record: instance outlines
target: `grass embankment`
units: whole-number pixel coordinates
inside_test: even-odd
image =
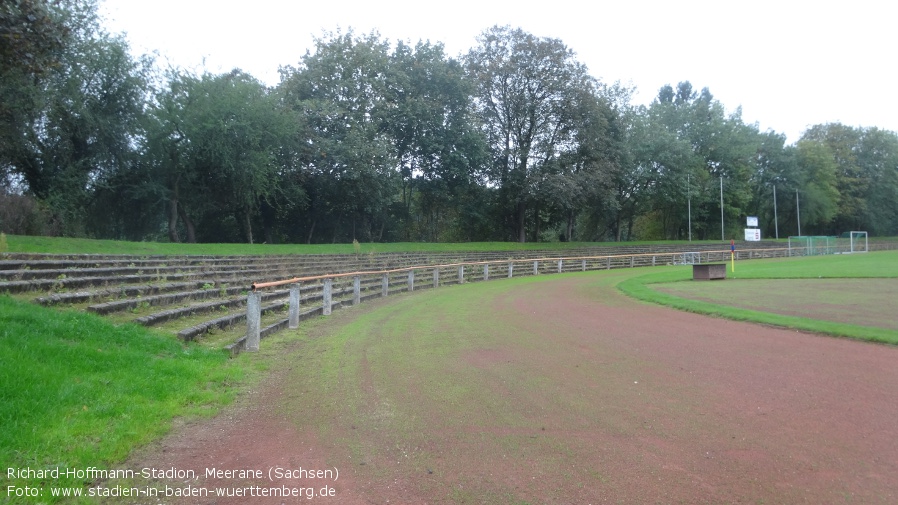
[[[785,279],[833,279],[893,279],[898,277],[898,251],[885,251],[865,254],[842,255],[743,262],[736,263],[736,272],[731,272],[728,264],[727,280],[691,284],[692,271],[690,267],[681,267],[653,272],[625,280],[618,285],[623,292],[634,298],[692,312],[736,320],[742,320],[831,335],[894,344],[898,344],[898,331],[892,329],[822,320],[813,318],[793,316],[737,307],[739,294],[727,297],[742,280]],[[894,310],[895,297],[884,297],[879,301],[885,310]],[[689,294],[706,300],[686,298],[663,290],[689,292]],[[778,289],[788,290],[790,286],[777,283]],[[727,301],[723,303],[708,301],[708,297]],[[800,291],[796,290],[795,297],[801,297]],[[684,281],[689,283],[687,290]]]
[[[353,244],[235,244],[192,244],[103,240],[9,235],[8,240],[8,253],[87,254],[170,255],[275,255],[302,254],[358,254],[404,252],[481,252],[539,250],[560,250],[601,246],[639,246],[659,242],[626,242],[620,243],[608,242],[532,243],[500,242],[444,243],[362,243],[357,250]],[[692,244],[720,244],[716,241],[692,242]],[[663,242],[669,244],[677,242]]]
[[[210,415],[234,396],[231,385],[243,375],[237,363],[228,361],[224,353],[193,346],[186,346],[171,338],[131,324],[115,326],[97,316],[69,311],[57,311],[0,297],[0,456],[0,468],[7,476],[8,468],[41,470],[51,468],[84,470],[90,467],[109,469],[124,459],[134,447],[147,443],[168,431],[173,417]],[[30,501],[51,502],[49,486],[80,487],[90,485],[83,479],[14,479],[5,485],[41,487],[43,496]],[[5,487],[2,496],[14,503],[26,499],[9,496]]]

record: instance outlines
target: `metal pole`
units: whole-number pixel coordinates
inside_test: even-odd
[[[798,236],[801,236],[800,219],[800,211],[799,196],[797,188],[796,191],[796,200],[797,214]]]
[[[776,191],[776,187],[777,186],[773,185],[773,201],[774,205],[775,223],[775,234],[777,240],[778,238],[778,223],[777,210]]]
[[[725,242],[724,222],[724,218],[723,195],[723,185],[722,174],[720,177],[720,197],[721,219],[721,240]]]
[[[689,241],[693,240],[692,239],[691,220],[691,192],[690,175],[692,174],[687,174],[687,190],[688,212],[688,233]]]

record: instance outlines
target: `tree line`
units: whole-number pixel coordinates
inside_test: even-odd
[[[95,0],[12,0],[0,6],[0,57],[0,229],[8,233],[197,242],[485,241],[632,240],[740,238],[746,216],[758,216],[764,237],[796,235],[800,224],[802,234],[834,234],[857,229],[881,235],[898,235],[898,134],[874,127],[855,127],[834,123],[811,126],[796,143],[787,145],[784,135],[743,122],[739,108],[729,114],[707,88],[696,90],[689,81],[662,87],[649,105],[632,105],[633,89],[595,79],[562,41],[499,25],[485,30],[467,54],[451,58],[440,43],[392,43],[376,33],[335,32],[323,35],[295,66],[282,66],[280,84],[270,87],[239,69],[219,74],[178,69],[158,70],[150,57],[133,57],[125,37],[104,31]]]

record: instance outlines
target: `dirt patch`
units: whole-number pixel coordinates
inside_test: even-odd
[[[898,318],[894,317],[898,306],[898,279],[884,278],[880,279],[729,279],[723,282],[695,282],[691,281],[651,285],[653,289],[676,296],[730,306],[779,314],[882,328],[898,329]]]
[[[281,464],[340,469],[335,497],[312,502],[335,503],[895,503],[898,499],[898,407],[893,389],[898,380],[898,348],[800,333],[711,318],[629,301],[613,289],[614,275],[598,274],[459,287],[453,307],[439,290],[410,296],[400,311],[379,311],[356,339],[327,350],[340,354],[339,384],[298,384],[291,372],[276,372],[249,397],[211,421],[180,427],[153,449],[135,457],[129,465],[185,468],[243,466],[263,468]],[[231,501],[189,499],[179,503],[308,503],[304,498]],[[424,307],[456,311],[435,326],[419,319]],[[315,409],[329,413],[326,427],[305,421]],[[352,320],[353,314],[334,315],[332,330]],[[327,394],[303,394],[305,388],[315,387]],[[417,332],[399,323],[411,318]],[[291,361],[301,367],[309,356]]]

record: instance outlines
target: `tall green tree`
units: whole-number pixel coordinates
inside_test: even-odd
[[[495,26],[479,35],[478,45],[467,54],[465,60],[468,73],[475,86],[475,102],[493,157],[490,180],[498,189],[506,218],[505,225],[519,242],[526,241],[526,219],[528,207],[533,204],[541,165],[574,148],[572,123],[578,91],[592,80],[583,65],[576,61],[573,52],[558,39],[540,38],[519,29]]]
[[[756,127],[743,123],[740,108],[731,114],[727,115],[722,104],[716,100],[707,88],[695,93],[689,81],[678,83],[676,90],[668,85],[661,88],[657,99],[650,107],[650,113],[656,116],[669,132],[689,144],[701,168],[690,172],[690,193],[692,190],[693,230],[702,240],[719,236],[722,210],[725,230],[742,230],[741,221],[750,208],[752,197],[751,176],[761,141]],[[723,181],[723,208],[720,203],[720,190]],[[738,237],[739,233],[730,231],[725,237]]]
[[[330,34],[316,40],[314,52],[307,52],[297,68],[288,67],[282,70],[281,90],[289,107],[301,115],[308,128],[310,217],[309,241],[316,230],[329,226],[333,241],[341,239],[347,227],[350,231],[349,239],[377,240],[382,236],[397,181],[395,153],[389,132],[384,123],[389,107],[389,43],[375,33],[360,37],[351,32]]]
[[[152,113],[154,121],[148,141],[151,156],[144,160],[156,183],[152,190],[167,202],[169,240],[181,241],[178,223],[182,222],[188,241],[223,239],[220,235],[239,231],[245,241],[253,244],[255,223],[261,221],[263,208],[275,205],[284,187],[290,185],[291,175],[285,171],[284,160],[290,157],[281,151],[295,145],[295,123],[274,94],[255,78],[237,69],[229,73],[193,75],[179,72],[172,75],[166,89],[158,94]],[[223,222],[232,222],[230,230],[221,227]]]
[[[405,238],[435,241],[442,237],[456,235],[452,230],[463,226],[471,217],[460,203],[470,196],[472,189],[482,178],[486,160],[486,145],[472,115],[471,87],[459,62],[446,56],[442,45],[420,42],[413,47],[399,41],[391,55],[387,98],[394,106],[387,108],[383,123],[391,135],[402,184],[402,200],[405,210]]]
[[[22,76],[23,69],[11,70],[4,68],[0,93],[4,98],[13,97],[4,108],[3,114],[8,122],[3,129],[2,165],[11,176],[21,179],[30,194],[48,206],[52,213],[56,232],[66,234],[85,234],[90,226],[86,219],[95,189],[105,186],[110,176],[133,161],[137,144],[142,133],[141,117],[148,92],[150,60],[133,58],[124,37],[111,35],[102,29],[95,1],[83,0],[53,4],[48,17],[65,28],[59,28],[65,36],[49,35],[52,56],[37,57],[22,66],[30,79],[14,79],[9,76]],[[49,62],[45,67],[39,62]]]
[[[874,128],[857,128],[835,123],[811,126],[803,135],[801,139],[825,144],[836,166],[835,184],[838,195],[838,208],[831,227],[833,233],[854,230],[864,230],[876,233],[891,233],[896,231],[896,201],[893,197],[896,193],[896,172],[898,168],[898,134]]]

